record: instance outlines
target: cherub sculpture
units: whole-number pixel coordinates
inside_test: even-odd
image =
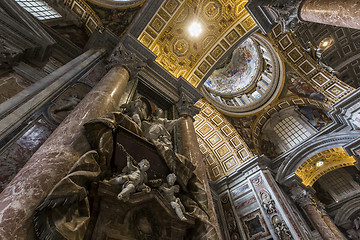
[[[167,177],[167,183],[163,183],[159,188],[159,189],[161,193],[170,204],[175,211],[178,217],[183,221],[187,220],[186,219],[184,215],[185,209],[179,198],[177,198],[174,194],[179,192],[179,185],[174,185],[175,182],[177,177],[174,173],[170,173]]]
[[[150,141],[155,140],[160,142],[166,145],[170,148],[172,148],[172,144],[170,132],[171,132],[179,121],[183,119],[184,118],[181,118],[173,120],[169,120],[166,118],[160,118],[162,111],[161,109],[156,109],[156,110],[151,121],[143,121],[143,123],[144,137]]]
[[[149,161],[145,159],[141,160],[137,165],[139,166],[134,165],[133,162],[132,156],[128,154],[122,145],[118,144],[121,149],[127,154],[127,165],[122,171],[120,175],[110,180],[104,182],[111,184],[122,184],[122,191],[118,194],[117,199],[124,201],[128,201],[131,194],[137,191],[150,192],[151,188],[145,184],[147,181],[147,174],[146,172],[150,167]]]
[[[146,99],[142,97],[139,97],[134,100],[126,104],[122,104],[119,108],[125,109],[125,114],[129,116],[140,128],[141,130],[142,126],[142,121],[147,119],[150,114],[151,108],[150,104],[147,99]]]

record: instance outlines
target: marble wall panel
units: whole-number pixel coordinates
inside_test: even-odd
[[[0,77],[0,104],[6,101],[21,91],[25,88],[31,85],[31,82],[25,79],[19,75],[14,72],[10,72]]]

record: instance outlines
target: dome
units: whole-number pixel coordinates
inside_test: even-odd
[[[283,62],[268,40],[260,34],[253,34],[238,45],[231,54],[210,76],[205,82],[202,91],[205,98],[214,105],[223,113],[232,116],[238,116],[251,115],[260,111],[272,102],[280,92],[284,82],[283,69]]]
[[[233,52],[232,54],[222,66],[218,67],[206,81],[205,86],[208,90],[221,95],[235,95],[246,90],[253,82],[256,76],[259,69],[259,58],[258,47],[255,43],[251,38],[247,38],[244,42],[239,45]]]

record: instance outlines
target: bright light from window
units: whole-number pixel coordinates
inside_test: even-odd
[[[62,16],[58,13],[50,6],[45,2],[41,0],[15,0],[17,3],[27,11],[40,20],[47,20],[52,19],[59,18]]]
[[[188,29],[191,36],[193,37],[197,37],[201,34],[202,30],[201,24],[197,22],[193,22],[189,27]]]
[[[316,164],[317,167],[321,167],[324,163],[323,161],[318,161]]]

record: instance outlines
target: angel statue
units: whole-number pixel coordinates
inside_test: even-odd
[[[166,118],[160,118],[162,111],[161,109],[157,108],[155,112],[151,121],[144,121],[142,122],[144,131],[144,137],[150,141],[154,140],[160,142],[164,144],[170,148],[172,148],[172,144],[170,132],[171,132],[179,121],[183,119],[182,117],[178,119],[173,120],[169,120]]]
[[[137,191],[141,191],[149,193],[151,190],[151,188],[145,184],[147,181],[147,175],[146,171],[150,168],[150,164],[147,159],[143,159],[136,165],[132,162],[136,162],[132,157],[125,149],[122,145],[118,144],[121,150],[126,153],[127,157],[127,166],[123,168],[122,173],[118,176],[108,181],[103,181],[112,185],[122,184],[122,190],[117,196],[118,199],[125,202],[129,200],[130,194],[131,194]]]
[[[179,198],[177,198],[174,194],[179,192],[179,185],[174,185],[175,182],[177,177],[174,173],[171,173],[166,177],[167,183],[163,183],[159,188],[159,189],[161,193],[170,204],[175,211],[178,217],[183,221],[187,220],[186,219],[184,215],[185,209]]]

